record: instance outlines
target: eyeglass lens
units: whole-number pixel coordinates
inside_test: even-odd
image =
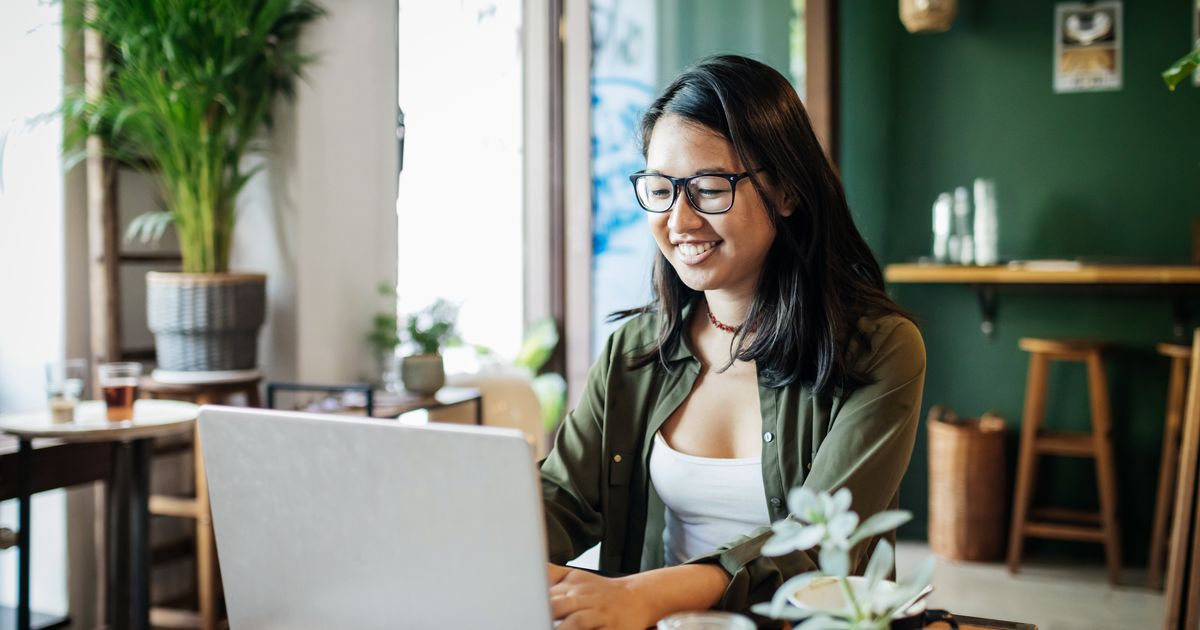
[[[687,185],[687,196],[693,207],[701,212],[718,213],[727,211],[732,206],[733,188],[731,182],[726,178],[718,176],[700,176],[690,180]],[[635,188],[640,203],[647,210],[654,212],[667,212],[675,202],[676,188],[670,180],[661,175],[645,175],[638,178]]]

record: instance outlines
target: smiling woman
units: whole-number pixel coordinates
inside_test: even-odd
[[[643,628],[674,612],[715,607],[745,613],[753,603],[767,600],[783,581],[817,566],[811,550],[771,558],[760,553],[772,522],[788,516],[783,497],[797,485],[819,491],[850,488],[855,509],[864,518],[897,505],[897,490],[913,450],[924,378],[924,346],[916,327],[885,294],[880,268],[854,224],[839,179],[821,148],[796,91],[777,70],[749,58],[727,55],[704,59],[667,86],[641,119],[646,168],[630,178],[658,249],[654,264],[652,301],[614,316],[631,319],[612,335],[591,371],[583,398],[569,417],[541,471],[551,562],[563,563],[600,542],[600,570],[630,575],[612,579],[551,566],[551,606],[562,627]],[[854,572],[862,573],[878,537],[849,559]]]

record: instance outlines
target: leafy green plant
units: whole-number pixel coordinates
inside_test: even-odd
[[[550,372],[543,374],[537,374],[550,358],[558,344],[560,338],[554,319],[548,317],[533,324],[525,335],[520,351],[514,360],[514,364],[528,371],[532,379],[531,385],[537,398],[542,411],[544,431],[552,431],[561,420],[565,412],[567,383],[561,374]]]
[[[458,312],[458,306],[440,298],[435,303],[423,310],[408,316],[406,326],[408,338],[418,349],[420,354],[436,354],[443,347],[458,340],[455,325]]]
[[[849,489],[843,488],[832,494],[801,487],[793,489],[788,496],[789,517],[772,524],[772,534],[762,548],[763,555],[775,556],[819,547],[819,569],[793,577],[782,584],[770,601],[754,605],[751,609],[756,613],[771,618],[795,621],[804,620],[795,630],[883,630],[889,627],[891,620],[901,615],[931,582],[934,566],[933,558],[929,558],[911,579],[898,585],[887,583],[885,579],[894,566],[894,549],[887,540],[879,541],[865,571],[865,589],[854,589],[850,582],[850,553],[853,548],[895,528],[911,519],[911,512],[896,510],[879,512],[860,523],[859,515],[850,510],[852,496]],[[845,604],[842,609],[808,610],[789,606],[788,597],[817,578],[835,578],[839,583]]]
[[[101,136],[111,157],[147,168],[157,179],[167,209],[137,218],[129,230],[145,240],[160,237],[170,223],[178,232],[185,273],[227,272],[238,193],[262,165],[243,170],[242,159],[249,154],[266,151],[262,133],[272,122],[271,112],[277,96],[293,97],[296,79],[314,58],[299,51],[299,40],[304,27],[324,14],[311,0],[95,0],[93,9],[81,25],[96,31],[108,47],[103,94],[91,100],[76,86],[64,98],[63,115],[69,125],[68,147],[80,147],[87,135]],[[78,162],[83,152],[78,149],[68,163]]]
[[[398,318],[396,311],[396,292],[394,288],[386,283],[381,283],[377,289],[380,296],[385,299],[387,310],[376,313],[372,319],[372,327],[366,339],[379,357],[390,356],[401,343]]]
[[[1199,47],[1178,60],[1162,73],[1163,79],[1169,89],[1174,90],[1180,82],[1193,74],[1197,67],[1200,67],[1200,47]]]

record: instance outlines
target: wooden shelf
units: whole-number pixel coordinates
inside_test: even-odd
[[[182,264],[182,258],[180,254],[169,252],[153,252],[131,253],[126,252],[119,254],[118,259],[120,263],[141,263],[145,264],[162,263],[167,263]]]
[[[1032,266],[982,266],[923,264],[893,264],[885,267],[885,281],[895,283],[974,284],[1069,284],[1144,285],[1200,285],[1200,266],[1148,265],[1081,265],[1074,269],[1060,268],[1039,268]]]
[[[954,265],[929,263],[911,263],[887,265],[884,270],[885,282],[895,284],[965,285],[976,289],[982,320],[980,330],[989,337],[995,333],[999,289],[1012,290],[1100,293],[1166,297],[1171,300],[1174,324],[1173,332],[1176,339],[1184,339],[1191,320],[1185,298],[1200,296],[1200,265],[1124,265],[1084,264],[1067,261],[1032,261],[999,266]]]

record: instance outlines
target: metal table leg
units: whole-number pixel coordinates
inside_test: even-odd
[[[152,443],[149,438],[133,441],[133,491],[131,495],[132,523],[131,533],[133,605],[135,627],[141,630],[150,630],[150,607],[149,586],[150,582],[149,533],[149,513],[148,506]]]
[[[31,625],[30,591],[31,519],[32,444],[30,439],[20,439],[19,444],[17,474],[17,481],[19,504],[18,537],[18,600],[16,629],[21,630],[29,630]]]
[[[108,600],[109,606],[108,619],[113,628],[149,629],[148,499],[149,491],[150,439],[113,444],[113,464],[108,496],[109,527]]]

